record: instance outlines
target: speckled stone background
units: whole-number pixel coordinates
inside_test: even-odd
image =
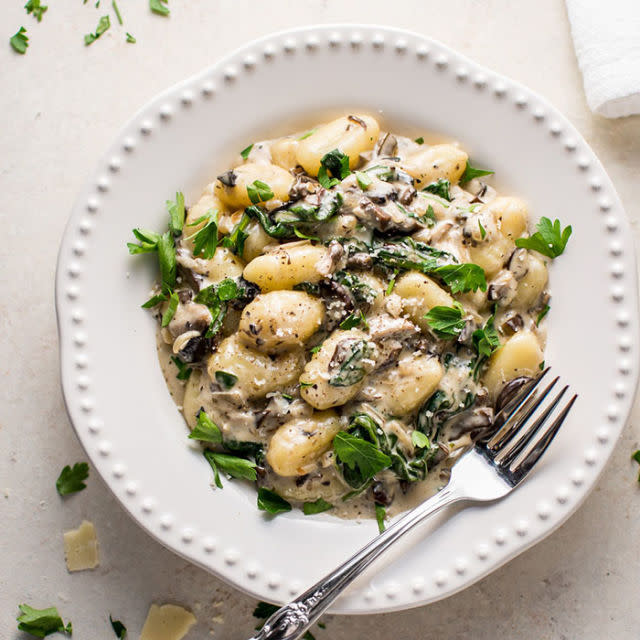
[[[151,602],[176,602],[190,607],[200,620],[188,639],[240,640],[249,637],[256,621],[250,615],[255,602],[170,553],[142,532],[123,511],[94,472],[86,491],[61,501],[53,485],[62,465],[86,459],[66,417],[60,390],[53,285],[58,244],[75,195],[97,159],[130,115],[159,91],[201,69],[241,43],[272,31],[310,23],[369,22],[409,28],[435,37],[481,63],[526,84],[548,98],[568,116],[599,155],[617,187],[638,236],[640,189],[640,117],[609,121],[592,115],[586,107],[563,1],[514,2],[510,0],[268,0],[170,0],[172,15],[167,19],[149,13],[147,0],[119,0],[125,28],[116,25],[91,47],[83,47],[83,35],[95,29],[99,17],[111,9],[107,0],[98,11],[92,2],[52,0],[41,24],[25,14],[22,0],[3,0],[0,10],[3,43],[0,47],[0,227],[4,237],[0,245],[0,524],[0,638],[16,640],[24,636],[16,630],[17,603],[26,602],[39,607],[54,605],[73,622],[75,640],[105,640],[114,638],[108,622],[109,613],[123,620],[136,640]],[[402,613],[347,618],[328,616],[326,629],[315,632],[318,640],[434,638],[440,640],[639,640],[640,630],[640,487],[630,454],[640,446],[638,405],[597,487],[577,513],[549,538],[469,589],[442,602]],[[84,517],[96,522],[102,559],[98,570],[71,575],[65,570],[61,531],[77,526]],[[22,25],[32,41],[26,56],[15,55],[6,41]],[[138,37],[135,46],[124,42],[125,29]]]

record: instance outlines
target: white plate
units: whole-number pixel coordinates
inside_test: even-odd
[[[222,492],[210,489],[211,471],[201,455],[187,444],[184,422],[168,394],[155,357],[154,321],[140,306],[156,276],[154,258],[129,257],[125,245],[134,226],[160,230],[167,222],[163,202],[181,188],[190,203],[235,153],[256,139],[291,130],[352,109],[370,110],[394,131],[433,131],[459,140],[477,166],[494,168],[498,182],[527,199],[534,217],[558,217],[575,229],[567,251],[551,269],[552,308],[546,359],[581,396],[536,474],[511,496],[497,504],[458,511],[426,528],[357,584],[335,604],[334,611],[353,613],[390,611],[438,600],[473,583],[550,533],[574,511],[596,482],[630,411],[638,374],[638,322],[635,266],[631,230],[613,186],[591,149],[563,115],[531,91],[478,65],[424,36],[383,27],[350,25],[314,27],[277,34],[252,43],[154,99],[133,117],[101,160],[77,200],[60,249],[56,288],[64,393],[70,418],[93,464],[134,519],[163,545],[259,598],[283,603],[377,534],[374,521],[341,521],[326,515],[306,518],[299,510],[271,519],[256,509],[254,489],[229,481]]]

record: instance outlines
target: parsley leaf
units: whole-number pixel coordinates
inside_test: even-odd
[[[160,237],[157,244],[158,255],[160,270],[162,285],[172,289],[176,283],[177,271],[177,267],[176,254],[173,235],[168,231]]]
[[[635,461],[640,464],[640,450],[636,450],[632,455],[632,459]],[[640,484],[640,473],[638,477],[638,481]]]
[[[123,20],[117,4],[116,0],[112,0],[112,7],[116,15],[118,21],[120,25],[123,25]]]
[[[290,503],[273,491],[264,487],[260,487],[258,490],[257,504],[259,509],[274,514],[291,511],[292,508]]]
[[[540,312],[537,317],[536,321],[535,323],[538,327],[540,323],[547,314],[551,308],[550,305],[546,304],[542,310]]]
[[[244,290],[239,288],[236,282],[228,278],[216,285],[210,285],[202,290],[195,296],[194,301],[205,305],[208,307],[212,317],[211,323],[204,337],[210,338],[217,334],[221,327],[226,314],[227,308],[226,302],[241,296]]]
[[[253,183],[247,186],[247,193],[250,200],[254,205],[258,204],[261,202],[266,202],[274,197],[274,194],[269,185],[264,182],[256,179]]]
[[[368,324],[362,310],[358,310],[358,311],[351,314],[344,320],[340,323],[340,329],[345,330],[349,330],[362,324],[366,328],[368,329]]]
[[[245,212],[243,214],[240,220],[229,235],[224,237],[221,242],[222,246],[226,247],[238,255],[242,255],[245,241],[249,235],[245,230],[251,219]]]
[[[380,450],[373,444],[364,439],[348,433],[344,431],[340,431],[334,438],[333,443],[333,448],[338,460],[344,464],[353,471],[357,469],[361,478],[363,483],[372,478],[379,472],[390,466],[392,462],[391,458]]]
[[[375,352],[375,346],[371,343],[365,340],[350,340],[344,347],[347,352],[339,368],[338,372],[329,379],[330,386],[343,387],[350,386],[362,380],[366,374],[366,370],[363,361],[372,357]]]
[[[322,498],[318,498],[315,502],[305,502],[303,505],[303,511],[304,515],[311,515],[320,513],[328,510],[333,508],[333,504],[329,503]]]
[[[364,172],[360,171],[355,171],[356,179],[359,187],[365,192],[372,183],[372,179]]]
[[[349,166],[349,157],[336,148],[323,156],[321,160],[321,166],[317,176],[320,183],[325,189],[329,189],[337,184],[351,173]]]
[[[436,218],[434,210],[431,204],[429,204],[425,213],[422,217],[424,219],[431,222],[431,226],[437,222],[437,218]]]
[[[236,282],[230,278],[226,278],[217,285],[216,289],[218,297],[222,301],[227,301],[236,299],[240,293],[238,286]]]
[[[135,37],[128,32],[126,32],[126,42],[129,43],[136,43],[137,41]]]
[[[63,468],[56,482],[56,489],[60,496],[64,496],[73,493],[78,492],[86,488],[84,481],[89,477],[89,467],[87,463],[83,462],[74,464],[72,469],[68,464]]]
[[[298,140],[301,141],[306,139],[313,135],[317,130],[318,129],[311,129],[299,137]]]
[[[244,148],[240,153],[241,157],[245,160],[247,160],[254,145],[253,143]]]
[[[131,243],[126,243],[130,254],[133,255],[144,253],[149,253],[157,251],[157,246],[160,239],[160,234],[150,231],[142,229],[133,229],[133,234],[139,242],[139,244]]]
[[[216,474],[216,484],[221,488],[221,484],[218,484],[219,478],[217,475],[218,470],[223,472],[230,478],[244,479],[254,481],[257,479],[256,462],[244,458],[233,455],[211,451],[205,451],[204,454]]]
[[[19,630],[24,631],[34,636],[41,638],[53,633],[59,632],[71,634],[71,622],[65,627],[57,608],[53,607],[40,610],[33,608],[26,604],[20,604],[19,607],[21,614],[17,618]]]
[[[475,330],[472,335],[472,339],[473,345],[478,354],[474,368],[474,379],[477,379],[481,368],[484,363],[501,345],[499,335],[494,326],[494,315],[491,315],[487,320],[483,328]]]
[[[523,248],[534,250],[552,259],[557,257],[562,254],[572,233],[572,228],[570,225],[562,230],[560,221],[557,219],[552,223],[549,218],[542,217],[537,225],[537,232],[532,235],[528,238],[520,238],[516,239],[516,246]]]
[[[475,178],[490,175],[491,175],[495,172],[491,171],[483,170],[472,167],[467,160],[465,170],[460,178],[459,182],[463,184]]]
[[[448,201],[451,201],[451,198],[449,190],[451,185],[449,179],[441,178],[436,181],[431,183],[421,190],[427,192],[432,193]]]
[[[424,139],[422,136],[417,138],[414,141],[418,144],[420,145],[424,144]]]
[[[198,223],[207,220],[206,224],[197,231],[193,236],[194,240],[193,255],[197,257],[202,257],[207,260],[213,258],[218,244],[218,210],[210,209],[205,215],[196,222]]]
[[[487,286],[485,274],[481,267],[472,263],[462,263],[464,264],[443,265],[432,270],[432,273],[440,277],[449,287],[453,294],[479,290],[486,291]]]
[[[25,28],[21,26],[18,32],[11,37],[9,42],[11,46],[17,53],[21,54],[25,54],[27,49],[29,45],[28,42],[29,38],[26,35],[27,32]]]
[[[216,381],[222,388],[226,390],[230,389],[235,385],[239,378],[236,375],[222,371],[215,371],[215,377]]]
[[[480,220],[478,218],[478,224],[480,232],[481,238],[483,241],[486,236],[486,231],[482,224]]]
[[[95,33],[91,33],[84,36],[84,41],[86,47],[91,44],[101,36],[105,32],[110,28],[110,19],[108,15],[100,17]]]
[[[379,504],[375,504],[375,511],[376,519],[379,531],[379,533],[383,533],[386,528],[384,522],[386,516],[386,512],[385,507]]]
[[[116,636],[120,640],[125,640],[127,636],[127,628],[123,625],[121,621],[117,620],[113,620],[112,616],[110,614],[109,618],[113,630]]]
[[[176,192],[176,196],[175,201],[167,200],[166,203],[170,218],[169,223],[169,228],[173,233],[176,236],[180,235],[183,229],[185,218],[185,202],[183,192]]]
[[[216,444],[222,444],[222,434],[219,428],[202,408],[198,413],[196,425],[189,435],[189,439],[193,439]]]
[[[427,449],[431,446],[429,439],[425,434],[420,431],[416,429],[412,433],[411,439],[413,444],[416,448]]]
[[[166,327],[170,323],[174,316],[179,303],[179,299],[178,294],[172,291],[169,296],[169,303],[165,311],[162,316],[161,323],[161,327]]]
[[[185,381],[188,380],[193,370],[186,364],[176,356],[172,356],[171,359],[175,365],[178,369],[178,372],[176,376],[177,379]]]
[[[27,13],[28,14],[32,14],[36,18],[38,22],[41,22],[43,14],[47,11],[48,7],[49,6],[41,5],[41,0],[28,0],[24,7]]]
[[[169,0],[149,0],[149,6],[151,11],[159,15],[166,16],[170,15],[170,11],[166,4]]]
[[[430,327],[438,337],[445,338],[454,338],[458,336],[465,327],[465,321],[463,318],[464,313],[462,307],[458,305],[453,307],[441,306],[434,306],[424,317]]]

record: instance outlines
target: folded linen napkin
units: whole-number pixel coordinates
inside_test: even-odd
[[[582,74],[587,101],[592,111],[609,118],[621,117],[640,113],[640,0],[566,0],[567,9],[577,58]]]

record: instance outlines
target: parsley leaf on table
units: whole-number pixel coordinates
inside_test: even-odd
[[[108,15],[100,17],[95,33],[86,34],[84,38],[85,47],[91,44],[101,36],[105,32],[110,28],[110,19]]]
[[[552,223],[549,218],[542,217],[537,225],[537,232],[532,235],[528,238],[518,238],[515,246],[523,248],[534,250],[552,259],[557,257],[562,254],[572,233],[572,228],[570,225],[562,229],[560,221],[557,219]]]
[[[112,0],[112,6],[116,15],[118,21],[120,25],[123,25],[123,20],[118,6],[116,2],[116,0]]]
[[[74,463],[73,469],[68,464],[63,468],[56,482],[56,488],[60,496],[63,496],[80,491],[86,488],[84,481],[89,477],[89,467],[87,463]]]
[[[149,0],[149,6],[151,11],[159,15],[166,16],[170,16],[170,10],[166,5],[169,0]]]
[[[48,6],[41,5],[41,0],[28,0],[24,7],[27,13],[27,14],[31,14],[36,18],[38,22],[41,22],[44,13],[48,10]]]
[[[127,636],[127,628],[123,625],[121,621],[117,620],[113,620],[112,616],[110,614],[109,618],[113,630],[116,636],[120,640],[125,640]]]
[[[65,626],[56,607],[52,607],[40,610],[33,608],[26,604],[20,604],[19,607],[21,614],[17,617],[18,625],[18,629],[26,632],[36,637],[43,638],[48,635],[54,633],[59,632],[71,634],[72,628],[71,621]]]
[[[135,37],[128,32],[126,32],[126,42],[129,43],[136,43],[137,41]]]
[[[18,32],[10,38],[10,45],[17,53],[21,54],[25,54],[28,47],[28,38],[26,35],[27,32],[25,28],[21,26]]]

